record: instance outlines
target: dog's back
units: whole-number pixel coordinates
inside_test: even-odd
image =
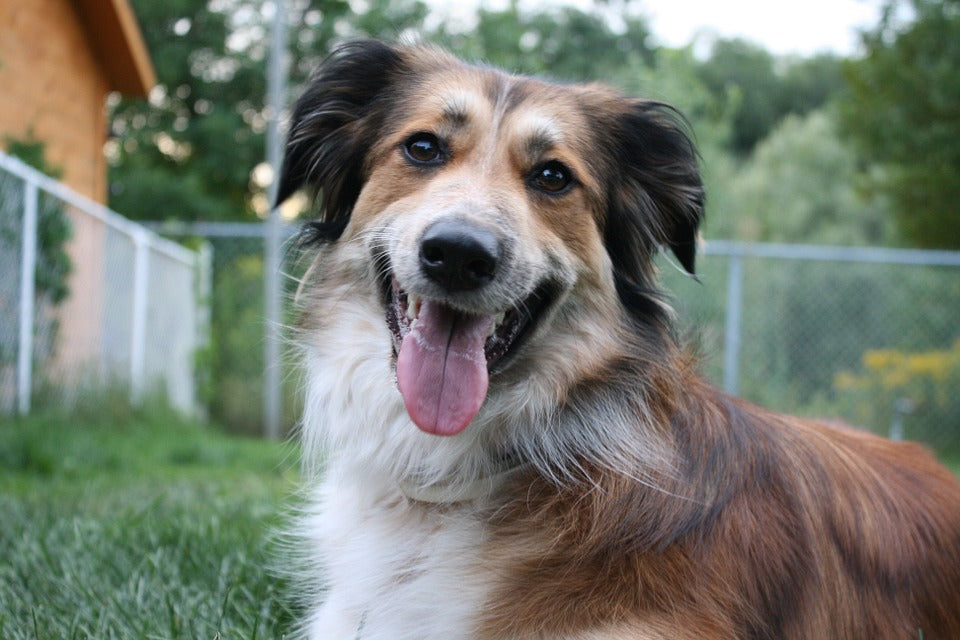
[[[509,509],[500,513],[490,546],[516,573],[506,579],[488,621],[493,637],[575,637],[584,620],[620,622],[610,628],[610,638],[960,638],[960,483],[925,450],[916,444],[896,443],[862,432],[770,413],[725,396],[703,384],[693,383],[678,427],[682,465],[675,476],[658,478],[655,485],[620,474],[594,470],[592,487],[566,494],[552,491],[547,483],[519,486]],[[519,558],[514,549],[547,549],[547,554]]]

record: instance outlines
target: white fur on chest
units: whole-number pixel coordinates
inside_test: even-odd
[[[327,590],[317,596],[322,603],[312,615],[307,628],[309,640],[465,640],[474,637],[477,613],[481,608],[490,583],[478,556],[485,529],[467,510],[441,509],[409,501],[370,471],[335,465],[318,491],[318,509],[309,522],[311,551],[319,556]]]

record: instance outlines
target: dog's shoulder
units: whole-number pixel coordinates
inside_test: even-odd
[[[523,637],[529,629],[546,627],[559,638],[584,625],[584,620],[623,620],[623,628],[701,629],[706,637],[900,637],[911,629],[960,629],[960,483],[920,445],[893,442],[852,428],[776,414],[704,387],[695,392],[673,425],[678,456],[672,473],[644,474],[642,470],[593,469],[584,486],[557,492],[546,479],[519,484],[513,501],[494,522],[487,556],[502,561],[501,574],[510,576],[496,591],[488,620],[493,637]]]

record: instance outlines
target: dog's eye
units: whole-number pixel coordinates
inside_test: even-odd
[[[435,164],[443,160],[440,142],[434,135],[427,133],[417,133],[406,140],[403,144],[403,149],[408,159],[417,164]]]
[[[531,175],[531,182],[533,186],[543,191],[551,193],[559,193],[563,191],[568,187],[572,180],[571,173],[564,165],[556,161],[550,161],[534,170]]]

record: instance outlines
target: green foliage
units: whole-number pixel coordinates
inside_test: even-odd
[[[69,294],[67,282],[71,268],[71,263],[65,247],[72,234],[71,225],[61,202],[45,193],[40,193],[38,201],[37,238],[37,262],[35,272],[35,290],[37,297],[47,300],[54,304],[62,302]],[[42,173],[56,179],[62,177],[62,170],[50,164],[45,158],[45,144],[30,133],[25,139],[6,137],[5,142],[7,153],[18,158]],[[5,206],[11,206],[15,203],[22,203],[22,194],[1,194]],[[22,183],[4,181],[2,189],[22,189]]]
[[[262,346],[264,333],[263,306],[264,295],[263,274],[263,258],[259,255],[253,254],[227,258],[230,264],[221,261],[222,267],[215,270],[216,275],[213,287],[213,304],[212,333],[215,337],[212,372],[214,384],[212,397],[208,398],[212,417],[234,431],[253,434],[262,431],[261,410],[262,404],[264,355]]]
[[[846,89],[842,69],[843,61],[834,54],[820,54],[812,57],[785,61],[785,68],[780,75],[781,109],[786,113],[802,115],[818,109],[829,103]]]
[[[513,2],[504,10],[479,9],[477,16],[478,23],[470,33],[453,30],[442,24],[432,38],[469,59],[487,62],[514,72],[541,75],[555,79],[571,81],[603,80],[609,78],[610,74],[626,67],[653,63],[654,50],[648,43],[650,33],[644,21],[634,16],[623,16],[624,29],[614,32],[603,16],[595,12],[589,13],[573,7],[556,7],[534,11],[520,11],[518,2]]]
[[[960,72],[960,0],[912,0],[910,5],[916,18],[904,25],[896,19],[902,12],[899,2],[889,2],[880,25],[863,38],[867,53],[863,59],[849,62],[845,70],[851,90],[841,109],[843,128],[866,160],[880,165],[884,169],[871,183],[875,190],[890,197],[901,233],[910,242],[923,247],[960,248],[960,228],[958,210],[960,199]]]
[[[16,157],[28,165],[50,177],[58,180],[62,178],[62,169],[49,163],[46,158],[45,143],[37,139],[31,130],[23,139],[10,136],[5,137],[5,145],[7,153]]]
[[[920,439],[937,445],[954,453],[960,453],[960,395],[956,394],[960,386],[960,339],[947,349],[912,352],[890,349],[871,349],[863,353],[860,371],[842,371],[835,376],[834,385],[838,392],[847,395],[853,403],[856,415],[866,423],[880,424],[889,423],[896,411],[904,411],[905,436],[910,439]]]
[[[730,148],[740,155],[748,154],[776,125],[787,114],[804,114],[821,106],[842,88],[839,59],[826,54],[806,60],[779,60],[761,47],[740,39],[722,40],[715,42],[709,58],[699,67],[699,75],[716,99],[727,104],[733,112],[733,127]]]
[[[677,49],[658,49],[651,64],[636,57],[631,63],[608,71],[607,81],[617,85],[629,94],[666,102],[680,110],[692,125],[692,133],[696,138],[699,145],[725,145],[729,138],[732,113],[724,109],[724,105],[717,101],[706,85],[699,77],[699,64],[690,48]]]
[[[733,149],[742,153],[749,151],[774,125],[778,117],[778,107],[775,97],[777,89],[777,76],[774,70],[774,57],[766,50],[742,40],[719,40],[714,45],[710,58],[703,63],[699,71],[703,81],[713,94],[732,103],[735,107],[733,135],[731,142]]]
[[[134,0],[133,4],[157,71],[158,83],[147,101],[124,99],[114,105],[111,114],[112,139],[108,147],[110,166],[109,206],[133,218],[151,220],[225,220],[250,219],[255,212],[252,197],[264,187],[251,183],[251,172],[265,157],[266,106],[266,63],[271,17],[263,4],[242,0],[174,0],[167,2]],[[296,88],[325,54],[334,40],[349,35],[396,35],[426,14],[422,2],[370,2],[366,11],[356,16],[347,0],[307,0],[289,4],[291,29],[288,35],[292,64],[290,84]]]
[[[50,410],[0,423],[0,511],[5,519],[0,530],[0,637],[16,640],[43,638],[279,638],[289,631],[295,615],[282,576],[269,571],[280,556],[271,539],[278,524],[280,504],[296,480],[285,445],[228,437],[182,418],[160,402],[150,401],[140,408],[129,407],[120,391],[83,399],[75,411]]]
[[[204,0],[179,0],[161,3],[142,0],[133,3],[156,69],[158,81],[149,101],[123,99],[111,112],[111,130],[117,141],[110,154],[110,206],[129,216],[144,219],[190,219],[235,218],[248,211],[246,195],[250,169],[263,157],[263,126],[255,127],[253,116],[262,112],[264,91],[263,64],[226,46],[231,31],[227,12],[209,10]]]
[[[895,235],[890,223],[889,211],[882,199],[865,197],[857,188],[860,169],[853,151],[840,139],[832,110],[819,110],[802,117],[790,115],[780,122],[767,137],[762,140],[729,183],[729,209],[720,213],[735,224],[731,234],[738,239],[750,241],[880,245],[893,243]]]
[[[265,321],[263,316],[264,294],[264,264],[262,254],[262,240],[252,239],[243,244],[237,239],[221,240],[213,239],[214,279],[212,291],[211,346],[202,354],[204,366],[209,368],[209,384],[202,389],[203,400],[209,408],[210,418],[234,433],[259,434],[263,429],[264,343]],[[283,415],[291,421],[299,415],[300,392],[296,387],[296,376],[284,380],[283,401]],[[286,264],[283,269],[286,274],[295,269],[296,265]],[[289,287],[293,280],[285,280]]]

